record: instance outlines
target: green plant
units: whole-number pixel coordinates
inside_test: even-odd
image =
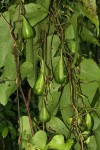
[[[72,1],[58,0],[51,1],[49,0],[24,0],[8,1],[2,0],[0,4],[0,47],[0,149],[15,150],[31,150],[35,149],[46,150],[51,149],[64,150],[69,149],[80,150],[89,150],[100,149],[100,82],[100,56],[99,54],[100,44],[99,40],[100,34],[99,35],[100,13],[99,8],[100,0],[95,1],[91,0]]]

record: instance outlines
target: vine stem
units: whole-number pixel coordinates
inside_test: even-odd
[[[71,66],[69,66],[70,70],[69,77],[70,84],[70,88],[71,98],[70,96],[72,103],[72,104],[75,114],[75,123],[74,121],[75,125],[74,123],[75,127],[76,130],[77,134],[77,135],[79,138],[81,150],[84,150],[84,145],[82,136],[80,136],[80,130],[78,126],[78,116],[79,118],[77,107],[75,101],[78,99],[77,94],[76,83],[77,85],[76,81],[72,81],[72,74],[73,74]],[[71,94],[75,93],[74,94],[74,95]],[[74,88],[73,86],[74,83]],[[75,92],[72,92],[73,91]]]
[[[81,150],[84,150],[83,140],[81,136],[80,138],[80,131],[78,127],[78,120],[77,122],[78,112],[77,107],[75,102],[77,98],[76,91],[77,90],[74,85],[75,85],[75,81],[73,84],[73,72],[72,63],[72,59],[70,56],[69,58],[68,62],[69,66],[68,64],[69,77],[69,81],[70,95],[70,99],[72,103],[72,106],[74,110],[75,114],[75,120],[74,124],[77,134],[77,135],[79,138],[80,143],[81,147]],[[60,50],[61,54],[63,51],[65,55],[64,47],[65,48],[64,40],[65,40],[64,34],[64,30],[60,22],[59,17],[57,13],[56,4],[56,0],[54,0],[54,8],[55,6],[54,11],[52,8],[51,11],[52,12],[55,25],[55,28],[58,33],[58,35],[61,40],[61,52]],[[69,56],[71,55],[67,55]],[[66,58],[66,55],[65,56]]]
[[[28,114],[30,126],[31,130],[32,136],[34,136],[34,132],[31,118],[30,113],[29,105],[29,101],[26,100],[23,90],[21,84],[20,86],[20,90],[25,104]]]
[[[18,87],[20,87],[20,91],[22,95],[24,101],[27,111],[29,120],[31,131],[32,136],[34,136],[34,132],[31,118],[30,113],[29,105],[30,99],[29,100],[30,96],[30,92],[29,91],[28,103],[27,101],[24,94],[22,87],[20,83],[21,83],[20,69],[19,60],[19,56],[17,50],[16,46],[17,48],[17,41],[16,36],[15,36],[13,27],[10,25],[11,24],[7,22],[10,26],[11,28],[11,36],[14,42],[13,51],[14,57],[16,68],[16,75],[17,73],[16,80],[17,92],[18,106],[18,110],[19,124],[19,128],[20,126],[20,117],[19,104],[19,100]],[[20,15],[20,5],[19,7],[19,17]],[[20,22],[20,16],[19,18],[19,24]],[[20,133],[20,138],[21,136],[21,131]],[[19,30],[21,29],[19,26]],[[6,21],[6,19],[4,20]],[[20,31],[19,32],[20,35]]]
[[[19,102],[19,98],[18,89],[20,82],[21,78],[20,77],[20,69],[19,60],[17,54],[18,56],[16,48],[17,47],[17,43],[15,34],[14,33],[14,29],[12,25],[11,26],[11,22],[10,24],[3,15],[2,13],[1,15],[8,25],[10,26],[11,30],[11,37],[14,42],[13,51],[14,57],[16,68],[17,77],[16,78],[17,93],[18,107],[18,111],[19,125],[20,128],[20,115],[19,106],[20,108]],[[31,130],[32,136],[34,136],[34,132],[31,118],[30,113],[29,105],[30,99],[30,94],[31,90],[29,90],[28,101],[27,103],[25,96],[24,97],[24,93],[21,85],[20,86],[20,90],[23,97],[24,102],[28,113],[29,121]],[[19,17],[18,15],[19,25],[20,23],[20,4],[19,6]],[[19,28],[19,33],[20,31],[20,26]],[[21,131],[20,133],[20,138],[21,136]]]
[[[34,131],[32,126],[32,122],[30,114],[29,103],[30,99],[29,98],[28,103],[26,99],[21,85],[20,86],[20,90],[23,97],[24,102],[28,113],[29,120],[31,131],[33,137],[34,135]],[[16,44],[14,47],[14,55],[16,67],[17,77],[17,84],[19,87],[20,81],[20,67],[17,59],[16,52]],[[29,97],[30,97],[30,96],[29,95]]]

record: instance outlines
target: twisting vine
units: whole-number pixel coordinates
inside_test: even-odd
[[[10,31],[11,37],[14,42],[13,47],[13,52],[16,68],[16,75],[17,73],[16,78],[16,89],[17,93],[16,94],[18,105],[18,113],[19,127],[20,129],[20,110],[19,93],[18,89],[20,89],[21,95],[22,93],[23,100],[25,104],[25,108],[26,107],[29,119],[29,120],[31,131],[32,136],[34,136],[34,132],[31,118],[29,106],[30,101],[31,97],[31,88],[29,89],[28,94],[28,101],[25,97],[21,83],[20,67],[19,60],[19,54],[18,50],[21,51],[21,49],[18,49],[18,44],[22,44],[21,42],[23,41],[20,39],[21,40],[20,43],[18,42],[19,38],[18,40],[14,32],[14,28],[12,24],[8,22],[4,16],[2,15],[4,14],[1,14],[4,19],[6,22],[10,27]],[[21,14],[21,6],[22,4],[20,0],[19,7],[19,13],[18,17],[19,23],[19,28],[18,33],[20,38],[21,36],[21,16],[20,18]],[[21,130],[19,133],[19,141],[18,139],[19,145],[19,149],[21,149]]]

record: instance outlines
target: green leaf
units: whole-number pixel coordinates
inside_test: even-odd
[[[25,62],[21,65],[20,70],[22,81],[25,77],[29,77],[30,76],[32,71],[33,71],[33,64],[30,62],[26,62],[28,61]]]
[[[21,117],[20,118],[20,131],[23,139],[26,140],[30,140],[31,136],[31,130],[29,122],[29,120],[28,116],[23,116]]]
[[[98,150],[97,149],[96,141],[94,136],[90,136],[89,138],[88,136],[89,143],[87,145],[88,150],[96,150],[94,149]]]
[[[87,28],[83,26],[82,32],[81,35],[83,41],[87,41],[87,42],[95,44],[99,46],[100,46],[100,45],[97,39],[95,38],[93,33]]]
[[[52,59],[53,73],[55,70],[55,68],[60,58],[60,56],[57,56]]]
[[[99,21],[98,17],[97,12],[96,0],[81,0],[82,4],[83,13],[94,23],[97,29],[97,36],[99,33]]]
[[[19,6],[16,6],[16,3],[15,5],[11,5],[8,9],[9,17],[13,22],[18,21],[18,16],[19,12],[18,9],[19,11]]]
[[[24,5],[25,7],[26,16],[25,14],[26,17],[29,21],[32,26],[36,25],[37,24],[41,21],[47,16],[49,11],[48,12],[49,3],[50,5],[50,0],[48,0],[41,2],[40,0],[37,2],[40,3],[40,4],[32,3],[26,4]],[[14,22],[18,21],[19,5],[17,8],[16,5],[11,5],[8,10],[9,11],[9,15],[11,19],[12,21],[13,19],[13,23]],[[42,6],[41,3],[42,3],[44,4]],[[44,5],[46,6],[43,6]]]
[[[20,124],[21,132],[26,134],[30,134],[31,132],[29,121],[29,120],[28,116],[24,116],[20,117]]]
[[[55,135],[47,145],[47,146],[49,149],[62,150],[60,149],[64,150],[65,146],[64,140],[64,136],[62,135]]]
[[[36,150],[35,146],[33,144],[26,141],[23,141],[23,143],[24,147],[22,147],[26,150]]]
[[[16,78],[16,67],[15,63],[14,56],[13,54],[8,54],[5,59],[4,66],[4,71],[2,75],[2,76],[4,79],[15,80]]]
[[[2,137],[5,138],[6,138],[7,134],[8,136],[8,131],[9,131],[7,127],[5,127],[2,132]]]
[[[43,6],[48,9],[50,4],[50,0],[37,0],[36,2],[37,4],[41,4]]]
[[[65,30],[65,39],[74,39],[75,37],[74,30],[72,24],[70,24]]]
[[[50,121],[46,124],[46,129],[51,133],[61,134],[66,136],[67,138],[69,130],[67,128],[63,122],[57,117],[52,117]]]
[[[96,140],[97,148],[97,150],[99,150],[100,148],[100,123],[95,131],[94,135]]]
[[[12,53],[13,44],[14,44],[10,34],[10,27],[1,15],[0,18],[0,22],[2,22],[0,25],[0,68],[4,66],[5,59],[8,54]],[[3,14],[3,15],[9,23],[10,20],[9,19],[9,14],[10,13],[6,12],[4,13]]]
[[[74,11],[76,12],[72,15],[71,19],[71,23],[73,27],[74,31],[75,39],[75,53],[73,61],[72,68],[74,67],[75,63],[76,63],[79,56],[80,45],[79,42],[80,42],[79,39],[80,41],[79,36],[79,32],[78,28],[79,30],[78,22],[78,18],[80,15],[81,14],[77,11]]]
[[[100,104],[99,107],[96,108],[96,112],[99,118],[100,118]],[[100,101],[100,100],[99,99],[99,101]]]
[[[13,118],[17,117],[16,116],[15,112],[10,110],[6,110],[5,113],[6,114],[11,117]]]
[[[74,146],[74,149],[76,150],[80,150],[80,143],[77,142]]]
[[[65,123],[66,123],[66,119],[74,115],[72,114],[74,113],[73,110],[70,97],[70,88],[68,83],[64,88],[60,101],[60,108],[62,117]]]
[[[51,59],[52,59],[58,50],[59,47],[61,42],[59,36],[55,34],[56,35],[51,35],[47,36],[47,53],[46,51],[47,55],[47,65],[51,66],[50,65]],[[54,59],[53,58],[53,60],[54,60]],[[53,64],[54,64],[54,63],[53,62]]]
[[[81,70],[80,71],[80,79],[84,80],[85,81],[89,81],[87,82],[92,81],[99,81],[100,79],[100,70],[97,64],[91,59],[85,59],[81,62],[80,66]]]
[[[9,102],[9,103],[6,104],[8,105],[5,105],[5,111],[11,110],[13,106],[13,102]]]
[[[34,70],[35,72],[34,67],[32,71],[31,71],[29,76],[27,76],[27,79],[30,86],[32,89],[34,86],[35,81],[34,74]]]
[[[36,133],[33,138],[34,143],[35,147],[42,149],[44,149],[45,145],[46,147],[47,136],[45,131],[41,130],[37,132]]]
[[[33,88],[34,86],[34,84],[37,79],[37,71],[38,67],[37,64],[39,61],[38,53],[40,49],[39,47],[40,47],[38,42],[39,38],[38,24],[35,29],[37,33],[36,34],[35,39],[34,37],[34,41],[30,46],[30,43],[28,43],[26,53],[27,54],[26,59],[28,59],[28,62],[29,60],[32,64],[33,62],[33,70],[31,72],[30,76],[27,77],[28,82],[31,87]],[[30,50],[28,49],[31,48]]]
[[[67,43],[68,47],[72,53],[75,53],[75,41],[71,39],[72,40],[67,40]]]
[[[3,120],[0,124],[0,132],[1,136],[2,134],[3,129],[7,127],[7,123],[4,121]]]
[[[93,130],[96,130],[100,122],[100,120],[97,113],[95,111],[91,113],[92,117],[93,117],[94,123]]]
[[[48,110],[51,115],[54,115],[55,111],[55,109],[56,109],[58,105],[59,99],[61,93],[59,92],[58,91],[58,87],[59,89],[58,83],[57,85],[53,79],[53,82],[50,83],[50,89],[47,96],[47,106]]]
[[[16,82],[14,81],[6,81],[6,82],[0,85],[0,103],[5,106],[9,100],[9,96],[16,90]]]
[[[32,26],[36,25],[38,23],[44,19],[47,15],[48,14],[48,10],[46,8],[39,4],[31,3],[30,4],[26,4],[25,7],[26,13],[26,17],[29,21]]]
[[[83,95],[83,100],[85,105],[91,105],[95,95],[98,87],[98,83],[96,82],[92,82],[90,83],[81,83],[81,91]],[[95,101],[96,101],[96,100],[95,99]]]
[[[78,26],[78,21],[77,20],[80,14],[78,11],[74,11],[76,12],[72,15],[71,19],[71,23],[73,27],[75,38],[76,38]],[[73,33],[73,32],[72,31],[72,33]],[[69,32],[69,34],[70,34],[70,33]]]
[[[61,42],[59,36],[55,34],[53,37],[52,42],[52,56],[53,58],[55,54],[56,54]]]
[[[16,131],[15,127],[12,125],[13,126],[9,126],[9,129],[12,139],[16,139],[17,134]]]
[[[75,139],[69,138],[66,143],[65,146],[65,150],[70,150],[74,144],[75,143],[74,140]]]

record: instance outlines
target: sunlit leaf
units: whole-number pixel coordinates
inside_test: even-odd
[[[60,108],[62,117],[65,123],[66,123],[66,121],[68,118],[73,116],[73,113],[72,102],[70,98],[70,87],[68,83],[64,88],[60,101]]]
[[[97,45],[100,46],[100,45],[98,41],[94,36],[94,35],[88,28],[84,27],[83,28],[81,35],[83,41],[86,41]]]
[[[97,147],[98,150],[100,149],[100,133],[99,135],[100,131],[100,123],[95,131],[95,136]]]
[[[22,80],[26,77],[29,77],[30,76],[32,71],[33,71],[33,64],[30,62],[26,62],[28,61],[24,62],[21,66],[20,69]]]
[[[99,21],[98,17],[97,12],[96,0],[80,0],[82,3],[83,10],[85,15],[94,23],[97,29],[98,34],[97,32],[98,35],[99,33]]]
[[[47,16],[48,12],[48,10],[46,8],[39,4],[31,3],[30,4],[26,4],[25,6],[26,14],[26,18],[28,18],[28,21],[29,19],[31,25],[33,26],[40,22],[41,21]]]
[[[13,41],[11,37],[10,30],[10,26],[9,25],[1,15],[0,17],[0,22],[2,22],[0,25],[0,69],[3,65],[4,66],[5,59],[8,54],[11,54],[13,49],[12,50],[14,42]],[[10,13],[6,12],[4,13],[3,14],[3,15],[9,23],[10,20],[9,19],[9,14]]]
[[[80,70],[81,68],[80,73],[80,78],[86,81],[99,81],[100,79],[100,70],[97,64],[91,59],[85,59],[81,62],[80,66]]]
[[[34,144],[37,148],[44,149],[45,145],[46,147],[47,136],[45,131],[41,130],[37,132],[36,133],[34,136],[33,140]]]
[[[52,117],[51,119],[46,125],[47,130],[52,133],[65,135],[67,138],[68,134],[68,129],[62,121],[57,117]]]

